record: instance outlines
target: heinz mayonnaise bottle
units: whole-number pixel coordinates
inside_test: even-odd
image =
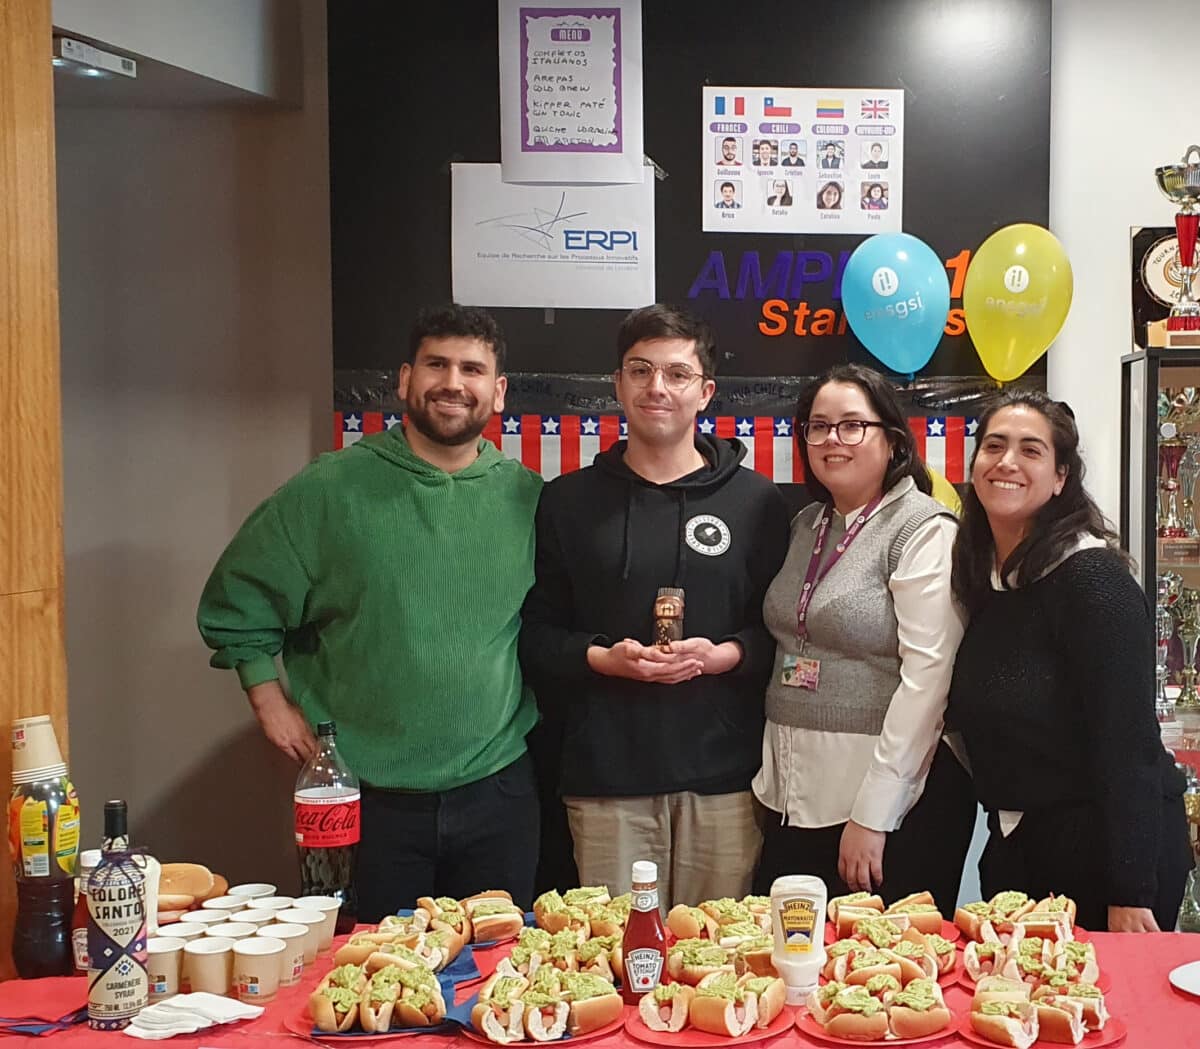
[[[776,879],[771,888],[771,917],[774,936],[773,965],[785,983],[787,1004],[800,1006],[818,985],[820,971],[825,964],[824,932],[827,890],[823,881],[818,877],[805,875],[786,875]]]

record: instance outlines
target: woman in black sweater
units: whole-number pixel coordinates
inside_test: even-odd
[[[957,654],[946,723],[963,734],[979,799],[988,812],[990,836],[979,867],[984,898],[1009,888],[1040,898],[1052,892],[1076,899],[1079,925],[1102,931],[1152,931],[1173,929],[1191,859],[1182,800],[1184,780],[1163,746],[1154,712],[1154,619],[1151,604],[1130,573],[1128,559],[1085,489],[1076,426],[1069,408],[1039,392],[1018,391],[1001,396],[982,416],[954,557],[953,588],[970,621]]]

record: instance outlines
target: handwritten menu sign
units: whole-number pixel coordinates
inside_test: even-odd
[[[640,0],[615,0],[604,7],[572,7],[529,0],[500,0],[500,26],[503,174],[505,181],[558,182],[642,182],[642,158]]]

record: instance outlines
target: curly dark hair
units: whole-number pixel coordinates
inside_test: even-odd
[[[454,337],[478,338],[492,349],[495,355],[497,375],[504,374],[506,359],[506,346],[502,330],[494,318],[482,308],[451,303],[423,308],[418,313],[410,334],[407,362],[412,364],[423,340],[427,338]]]
[[[815,477],[811,467],[808,448],[802,434],[803,424],[807,422],[815,399],[821,388],[830,383],[851,384],[859,387],[884,424],[892,452],[881,490],[886,493],[905,476],[912,477],[918,489],[927,495],[932,493],[932,480],[917,450],[916,443],[893,387],[883,375],[872,369],[856,364],[836,365],[813,380],[802,389],[797,402],[794,432],[804,468],[806,489],[815,501],[833,504],[832,496],[826,487]]]
[[[1038,511],[1028,534],[1006,559],[999,572],[1006,587],[1013,571],[1017,588],[1036,580],[1058,562],[1081,534],[1092,534],[1120,552],[1118,536],[1084,487],[1085,466],[1079,451],[1079,435],[1072,410],[1063,402],[1056,401],[1042,391],[1016,389],[999,394],[989,402],[979,420],[977,445],[970,464],[970,473],[995,415],[1002,409],[1021,405],[1039,413],[1050,426],[1056,468],[1065,470],[1065,479],[1061,494],[1049,499]],[[978,610],[989,595],[996,548],[987,515],[972,484],[963,496],[963,510],[953,550],[952,588],[955,597],[970,614]]]

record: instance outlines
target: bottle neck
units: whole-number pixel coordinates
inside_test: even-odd
[[[659,897],[657,883],[633,883],[631,897],[631,910],[641,912],[657,912],[659,904]]]

